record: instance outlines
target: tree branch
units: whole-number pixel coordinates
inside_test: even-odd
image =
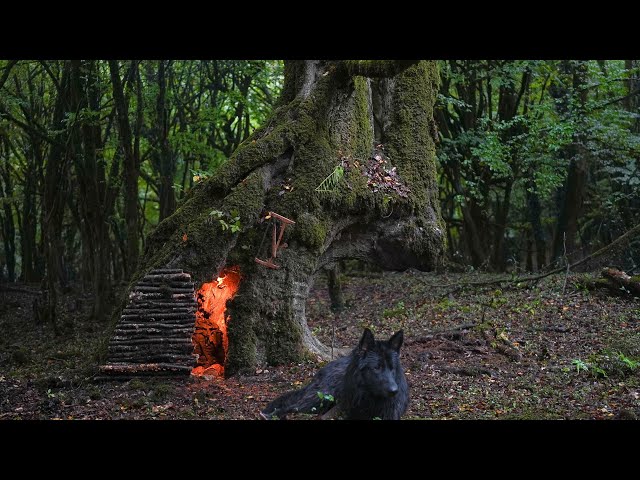
[[[52,145],[61,145],[60,143],[37,129],[21,121],[14,117],[2,106],[0,106],[0,117],[5,118],[20,127],[27,132],[31,133],[41,139]]]
[[[400,73],[420,61],[418,60],[346,60],[341,63],[348,73],[353,76],[362,76],[371,78],[388,77],[392,77]]]
[[[12,69],[15,64],[17,64],[18,60],[10,60],[5,67],[5,69],[1,78],[0,79],[0,89],[2,88],[7,80]]]

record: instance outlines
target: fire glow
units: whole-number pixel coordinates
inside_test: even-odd
[[[226,313],[226,302],[234,297],[238,289],[241,277],[238,266],[225,268],[213,282],[203,284],[196,296],[198,304],[196,315],[195,330],[192,340],[194,345],[194,351],[198,356],[197,365],[192,371],[192,375],[209,375],[224,376],[224,364],[228,348],[227,327],[230,317]]]

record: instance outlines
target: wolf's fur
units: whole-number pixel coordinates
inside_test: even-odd
[[[285,393],[270,403],[261,413],[264,418],[283,418],[290,412],[323,414],[334,405],[317,393],[333,396],[342,415],[348,419],[399,419],[407,409],[409,399],[408,386],[399,358],[399,351],[403,341],[403,333],[401,329],[387,341],[376,341],[370,329],[365,329],[359,344],[348,356],[340,358],[331,362],[317,372],[309,384],[299,389]]]

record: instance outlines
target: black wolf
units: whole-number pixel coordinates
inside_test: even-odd
[[[387,341],[376,341],[370,329],[365,329],[358,346],[349,355],[330,362],[316,373],[309,384],[300,389],[286,393],[272,401],[260,414],[265,418],[285,418],[289,412],[325,414],[334,404],[326,399],[328,395],[333,396],[336,408],[345,419],[381,419],[398,420],[407,409],[409,398],[408,386],[399,357],[399,351],[403,341],[403,330],[398,331]]]

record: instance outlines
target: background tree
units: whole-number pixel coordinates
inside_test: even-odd
[[[441,199],[451,257],[478,267],[503,270],[509,266],[532,270],[539,269],[563,256],[566,236],[567,252],[574,260],[607,243],[637,223],[637,210],[623,212],[623,202],[638,197],[629,187],[636,182],[637,134],[633,129],[637,112],[629,113],[629,103],[639,92],[628,90],[637,70],[630,61],[511,61],[486,60],[463,61],[449,60],[440,63],[442,82],[436,115],[441,137],[439,148]],[[611,237],[601,237],[607,231],[617,232]],[[620,188],[627,192],[621,196],[614,191]]]
[[[46,308],[42,313],[55,325],[58,290],[78,284],[93,297],[92,315],[100,321],[108,313],[114,287],[131,276],[146,235],[163,218],[173,213],[177,201],[194,183],[193,179],[212,175],[223,162],[222,154],[247,136],[263,120],[279,90],[281,65],[277,62],[181,61],[19,61],[0,61],[0,221],[3,247],[0,263],[2,277],[12,282],[18,277],[25,282],[43,282]]]

